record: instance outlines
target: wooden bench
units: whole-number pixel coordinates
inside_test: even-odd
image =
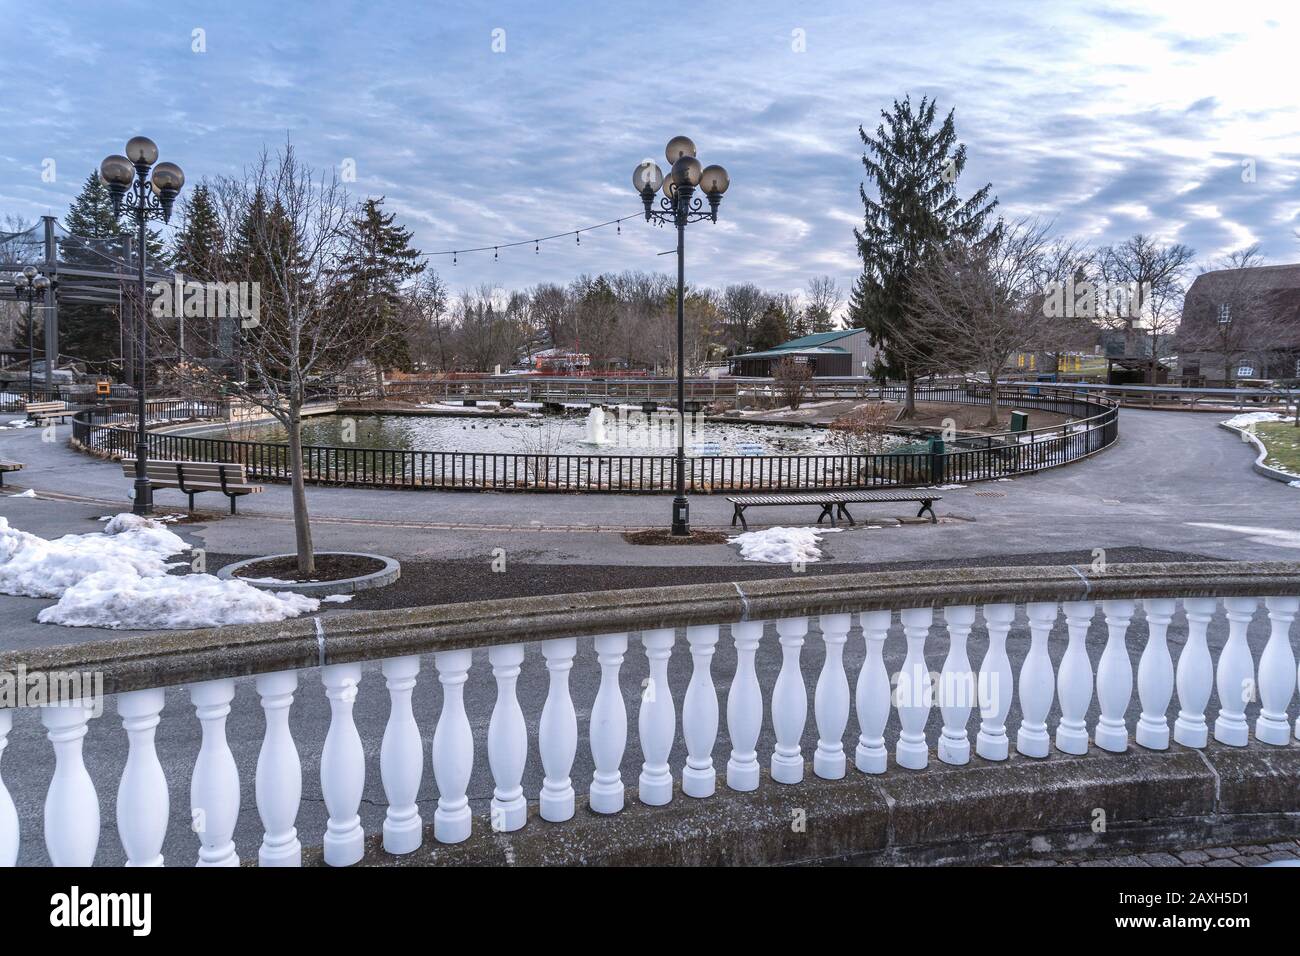
[[[19,462],[0,459],[0,487],[3,487],[4,481],[4,474],[8,472],[18,471],[24,469],[24,464]]]
[[[76,414],[77,410],[70,407],[65,401],[50,401],[48,402],[29,402],[25,404],[25,410],[29,419],[43,422],[55,419],[64,419]]]
[[[917,517],[929,512],[931,523],[936,523],[937,519],[932,506],[933,502],[941,500],[941,495],[918,492],[863,492],[826,493],[801,493],[730,496],[725,499],[734,505],[732,527],[739,521],[743,529],[748,531],[744,512],[748,507],[769,506],[820,505],[822,510],[817,519],[817,524],[829,516],[834,527],[838,516],[846,517],[852,526],[856,523],[846,506],[850,504],[865,503],[917,502],[921,504]]]
[[[219,491],[230,499],[230,514],[236,514],[236,500],[239,496],[263,492],[263,487],[249,483],[244,464],[234,463],[156,460],[146,460],[146,474],[151,485],[156,488],[175,487],[188,496],[190,511],[194,510],[194,495],[208,491]],[[136,460],[123,460],[123,472],[126,477],[134,479],[136,474]]]

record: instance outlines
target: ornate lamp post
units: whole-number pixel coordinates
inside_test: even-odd
[[[126,156],[115,154],[107,157],[101,162],[100,175],[110,192],[116,214],[121,214],[124,200],[129,200],[129,211],[134,220],[137,236],[139,319],[137,331],[138,367],[136,386],[137,394],[137,435],[135,492],[132,513],[146,515],[152,512],[152,490],[147,475],[148,442],[146,423],[147,324],[146,319],[146,224],[151,218],[169,222],[174,202],[184,183],[184,174],[178,165],[168,162],[156,163],[159,150],[153,141],[143,136],[135,136],[126,144]]]
[[[39,294],[42,298],[51,285],[51,280],[32,266],[26,266],[21,273],[15,273],[13,277],[15,296],[19,299],[26,298],[28,306],[27,313],[28,363],[29,375],[27,394],[29,402],[34,396],[34,323],[33,312],[34,300]],[[47,354],[46,361],[50,360]]]
[[[686,223],[707,219],[716,223],[719,204],[729,185],[729,176],[723,166],[715,165],[701,168],[693,141],[684,136],[677,136],[668,142],[665,153],[671,168],[666,178],[657,163],[646,159],[634,169],[633,184],[644,203],[646,220],[660,224],[674,224],[677,231],[677,381],[678,442],[671,533],[675,536],[690,536],[689,509],[685,487],[684,246]],[[705,212],[702,199],[693,194],[699,187],[708,201],[709,209]],[[663,195],[654,209],[656,192],[662,187]]]

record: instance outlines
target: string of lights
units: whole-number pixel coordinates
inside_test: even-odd
[[[621,222],[643,218],[643,212],[620,218],[536,238],[442,251],[422,254],[422,258],[430,258],[451,256],[455,266],[458,262],[458,256],[466,254],[492,251],[494,260],[499,260],[499,251],[529,245],[534,245],[536,255],[540,253],[541,243],[574,237],[576,245],[581,245],[581,234],[615,225],[617,234],[621,236]]]

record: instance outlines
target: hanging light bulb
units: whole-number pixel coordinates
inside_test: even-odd
[[[454,251],[453,254],[453,265],[456,265],[458,260],[458,253]]]
[[[575,238],[576,244],[580,245],[580,235],[579,233],[575,231]]]
[[[540,254],[540,241],[535,239],[535,254]]]
[[[498,248],[494,246],[494,261],[499,261]]]

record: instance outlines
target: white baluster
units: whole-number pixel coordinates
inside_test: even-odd
[[[668,662],[675,639],[674,629],[655,629],[642,632],[642,641],[649,664],[649,676],[642,693],[638,721],[639,734],[644,760],[638,783],[639,798],[643,803],[654,806],[667,805],[672,799],[673,782],[668,760],[675,735],[676,717],[667,671]]]
[[[1098,664],[1097,677],[1097,694],[1100,713],[1094,732],[1094,741],[1099,748],[1112,752],[1125,752],[1128,748],[1128,733],[1125,721],[1125,714],[1131,700],[1133,684],[1132,664],[1128,654],[1125,637],[1136,605],[1132,600],[1103,601],[1102,606],[1108,630],[1108,639]]]
[[[1295,656],[1290,645],[1289,631],[1300,607],[1300,598],[1269,597],[1265,601],[1271,627],[1270,637],[1261,656],[1259,671],[1259,684],[1261,707],[1255,726],[1255,735],[1258,740],[1275,745],[1289,744],[1290,732],[1287,711],[1295,692],[1297,671]]]
[[[982,607],[989,639],[989,645],[979,671],[978,690],[981,713],[981,724],[977,736],[976,748],[978,755],[986,759],[999,761],[1007,759],[1009,754],[1009,741],[1005,726],[1014,690],[1011,664],[1006,653],[1006,638],[1015,616],[1015,606],[1011,604],[993,604]]]
[[[390,711],[381,744],[380,757],[381,780],[388,805],[383,826],[383,847],[388,854],[399,855],[412,852],[422,846],[423,824],[416,802],[423,775],[423,744],[413,711],[412,698],[421,666],[419,656],[414,655],[382,660],[381,669],[390,698]]]
[[[1172,697],[1174,677],[1172,661],[1166,640],[1167,630],[1177,603],[1171,599],[1143,600],[1148,630],[1148,638],[1139,662],[1138,671],[1138,688],[1141,711],[1135,734],[1137,744],[1149,749],[1164,750],[1169,748],[1170,733],[1166,714]]]
[[[523,827],[527,820],[527,805],[521,783],[527,760],[528,748],[527,728],[517,696],[517,683],[525,653],[524,645],[514,644],[489,647],[489,659],[496,684],[496,699],[489,723],[488,734],[488,758],[495,785],[491,806],[491,824],[494,831],[511,832]]]
[[[1026,607],[1031,633],[1031,646],[1020,669],[1018,690],[1022,719],[1016,735],[1016,751],[1026,756],[1041,758],[1049,755],[1050,741],[1046,726],[1046,720],[1054,697],[1054,675],[1048,649],[1049,634],[1057,618],[1057,605],[1053,603],[1031,602]]]
[[[756,790],[759,784],[760,772],[756,747],[762,725],[762,696],[756,673],[755,656],[764,628],[763,622],[748,621],[733,623],[730,628],[737,655],[736,669],[728,692],[727,707],[728,734],[733,745],[727,766],[727,784],[730,789],[746,792]]]
[[[167,781],[155,749],[155,733],[165,701],[163,688],[122,693],[118,698],[118,712],[128,739],[128,755],[118,788],[116,812],[117,826],[129,867],[159,867],[163,865],[162,847],[166,833],[169,810],[169,795]]]
[[[1188,623],[1188,638],[1177,663],[1176,682],[1180,710],[1174,726],[1173,739],[1184,746],[1204,748],[1208,741],[1208,729],[1205,717],[1205,712],[1213,687],[1213,666],[1206,639],[1208,626],[1218,606],[1217,598],[1188,598],[1183,600],[1183,607]]]
[[[573,817],[575,810],[575,794],[571,779],[571,772],[577,746],[577,721],[569,687],[569,678],[577,648],[576,638],[562,638],[543,642],[542,649],[549,675],[549,687],[539,726],[539,748],[545,775],[539,801],[540,816],[550,822],[563,822]]]
[[[1090,601],[1064,602],[1063,609],[1066,618],[1069,638],[1057,675],[1057,691],[1061,712],[1061,719],[1055,734],[1055,747],[1064,753],[1082,755],[1088,752],[1089,740],[1085,719],[1093,695],[1093,673],[1086,646],[1086,637],[1095,613],[1095,603]]]
[[[624,807],[624,785],[621,779],[620,767],[626,747],[627,733],[627,714],[619,682],[620,671],[628,645],[627,633],[598,635],[594,642],[601,671],[601,680],[591,714],[589,741],[594,766],[593,779],[589,793],[589,806],[595,812],[608,814],[620,812]]]
[[[855,767],[865,773],[880,774],[886,771],[887,757],[883,734],[889,716],[890,700],[890,680],[883,658],[884,643],[891,623],[892,612],[885,610],[862,612],[859,617],[865,643],[866,655],[856,683],[856,710],[860,733],[855,752]]]
[[[92,710],[82,702],[41,707],[41,719],[54,750],[56,763],[44,807],[44,831],[46,847],[52,864],[57,867],[87,867],[92,865],[97,849],[100,825],[98,796],[83,760],[83,742]]]
[[[219,679],[190,685],[189,694],[202,730],[202,739],[191,781],[191,824],[201,843],[197,864],[201,867],[232,867],[240,865],[232,837],[241,805],[238,771],[226,738],[226,721],[235,692],[234,679]]]
[[[782,650],[783,660],[773,692],[771,714],[776,739],[776,743],[770,766],[772,779],[778,783],[793,784],[803,780],[804,764],[800,744],[807,717],[807,694],[800,666],[800,653],[808,627],[808,618],[801,617],[778,620],[776,625]]]
[[[1248,728],[1244,713],[1246,703],[1255,697],[1254,663],[1246,638],[1247,629],[1258,607],[1258,598],[1226,598],[1224,603],[1229,623],[1229,638],[1221,652],[1216,672],[1216,688],[1221,706],[1213,728],[1213,736],[1219,742],[1234,746],[1246,746],[1248,742]]]
[[[949,650],[941,670],[939,696],[943,726],[937,749],[939,760],[952,765],[964,765],[970,761],[970,747],[967,725],[970,713],[976,701],[976,684],[967,653],[967,642],[975,617],[975,607],[949,607],[943,610],[949,636]]]
[[[683,702],[682,726],[688,754],[682,780],[683,794],[698,798],[710,797],[715,793],[717,776],[712,757],[713,748],[716,742],[719,722],[719,709],[717,695],[711,673],[711,662],[719,636],[719,627],[715,625],[687,626],[686,634],[693,662],[692,674]]]
[[[900,723],[900,734],[895,757],[898,765],[910,769],[924,769],[928,764],[928,748],[925,731],[933,696],[932,682],[924,655],[924,646],[933,618],[933,610],[929,608],[914,608],[901,611],[900,616],[907,644],[907,651],[896,688],[895,701]]]
[[[255,790],[257,808],[264,827],[264,837],[258,853],[259,867],[301,867],[302,848],[295,826],[301,801],[302,783],[301,761],[289,724],[290,711],[298,684],[297,671],[283,671],[257,675],[256,686],[265,718],[265,732],[256,767]]]
[[[16,809],[11,796],[4,783],[2,774],[0,774],[0,868],[9,868],[16,865],[19,850],[20,834]],[[12,724],[12,709],[0,709],[0,763],[7,743]]]
[[[815,775],[825,779],[842,779],[846,773],[846,760],[843,743],[850,707],[849,685],[843,662],[843,653],[851,623],[850,614],[821,615],[819,624],[825,647],[825,658],[815,687],[814,708],[819,738],[813,761]]]
[[[464,705],[464,686],[473,659],[469,649],[437,652],[434,659],[443,693],[443,702],[432,744],[433,771],[440,794],[434,820],[434,837],[441,843],[457,843],[466,840],[471,835],[472,819],[467,796],[467,789],[473,766],[473,736]]]
[[[326,665],[320,671],[330,704],[331,719],[322,750],[320,774],[323,797],[329,813],[323,844],[325,863],[334,866],[346,866],[358,862],[364,854],[364,835],[359,813],[365,778],[365,761],[364,750],[354,721],[353,710],[361,677],[361,665],[357,663]]]

